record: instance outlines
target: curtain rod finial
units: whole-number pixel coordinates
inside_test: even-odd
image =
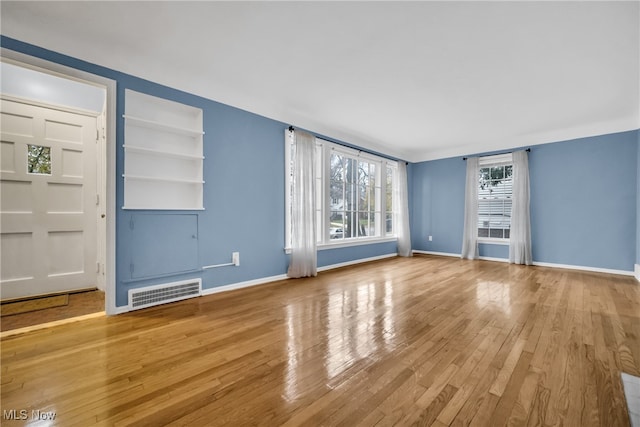
[[[291,132],[295,131],[294,130],[294,127],[293,126],[289,126],[288,130]]]

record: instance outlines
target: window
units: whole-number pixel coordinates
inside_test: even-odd
[[[27,147],[27,159],[28,165],[27,169],[29,174],[36,174],[51,175],[51,148],[49,147],[28,144]]]
[[[497,156],[485,157],[480,159],[478,199],[478,237],[482,239],[509,239],[510,235],[512,196],[513,167],[511,154]]]
[[[363,153],[320,139],[316,139],[316,201],[317,223],[317,244],[323,246],[359,244],[375,240],[395,238],[393,222],[395,214],[393,201],[394,187],[396,183],[397,169],[396,162],[372,155]],[[293,159],[295,155],[295,147],[287,132],[286,163],[286,204],[286,247],[290,246],[291,220],[290,222],[292,188],[291,183]]]

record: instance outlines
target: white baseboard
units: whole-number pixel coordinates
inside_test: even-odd
[[[631,271],[612,269],[593,267],[582,266],[562,264],[541,262],[534,261],[532,265],[543,267],[568,269],[575,270],[604,273],[629,276],[635,276],[640,282],[640,265],[636,264],[635,267],[635,272]],[[461,257],[461,254],[445,253],[441,252],[425,251],[414,250],[413,253],[418,253],[432,255],[454,257]],[[483,257],[479,257],[480,260],[509,263],[509,260],[505,258]]]
[[[429,251],[413,250],[412,252],[414,253],[431,255],[442,256],[461,258],[461,254],[449,253]],[[508,262],[508,259],[491,257],[479,257],[478,259],[482,260],[500,262]]]
[[[431,255],[441,256],[454,257],[460,258],[461,254],[450,253],[438,252],[430,251],[416,250],[412,250],[413,253]]]
[[[240,289],[265,284],[286,279],[288,278],[286,274],[279,275],[236,283],[202,290],[201,294],[202,296],[222,292]],[[342,267],[377,260],[397,256],[397,253],[361,259],[325,266],[316,268],[319,273],[320,272]]]
[[[116,315],[125,313],[131,311],[128,305],[123,305],[125,306],[116,306],[114,310],[112,312],[108,313],[109,317],[111,315]]]
[[[551,263],[541,262],[535,262],[534,260],[533,265],[536,266],[567,269],[584,271],[605,273],[618,275],[633,276],[635,272],[631,271],[593,267],[571,265]]]
[[[282,274],[273,276],[245,281],[227,285],[219,286],[211,288],[203,289],[201,293],[202,296],[214,294],[216,293],[234,290],[265,284],[281,280],[287,279],[287,274]]]
[[[509,259],[505,258],[489,257],[480,256],[478,259],[480,260],[491,261],[496,262],[509,263]]]
[[[320,272],[342,267],[363,263],[367,262],[374,261],[397,256],[397,253],[388,254],[372,257],[360,259],[355,260],[336,264],[329,265],[321,267],[318,267],[317,271]]]

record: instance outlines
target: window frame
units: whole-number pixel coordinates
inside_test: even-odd
[[[489,156],[479,157],[478,174],[480,169],[501,166],[506,166],[510,165],[513,166],[513,157],[511,153],[502,154]],[[476,235],[478,243],[501,245],[509,245],[511,239],[509,238],[481,237],[477,236],[478,230],[476,228]],[[475,221],[479,222],[479,204],[478,207],[478,216]],[[479,203],[479,195],[476,203]],[[511,198],[513,201],[513,192]]]
[[[393,170],[393,198],[397,187],[397,161],[350,148],[316,137],[316,145],[319,149],[320,159],[317,163],[320,167],[315,176],[321,181],[315,190],[320,193],[319,199],[323,202],[320,211],[320,223],[317,228],[322,232],[317,241],[317,250],[322,250],[386,242],[397,240],[395,228],[397,213],[395,199],[393,206],[393,232],[386,232],[386,168],[390,166]],[[375,164],[376,168],[375,182],[380,184],[376,192],[376,207],[375,212],[380,212],[380,221],[375,221],[376,235],[334,239],[330,239],[330,222],[331,200],[330,187],[331,167],[330,158],[332,153],[338,153],[348,158]],[[285,252],[290,254],[291,248],[291,182],[292,150],[293,134],[285,129]]]

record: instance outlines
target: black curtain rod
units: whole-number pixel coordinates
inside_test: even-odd
[[[511,154],[514,152],[512,151],[508,152],[493,154],[487,156],[493,156],[507,154]],[[524,150],[527,152],[531,152],[531,148],[528,148]],[[462,157],[463,161],[465,161],[469,158],[467,157]],[[482,156],[480,157],[485,157],[483,156]]]
[[[350,149],[359,151],[359,153],[365,152],[366,153],[378,156],[378,157],[382,157],[386,158],[390,160],[399,161],[399,159],[392,158],[378,154],[369,152],[361,149],[357,149],[351,146],[341,143],[333,141],[328,141],[330,142]],[[295,128],[293,126],[289,126],[288,130],[291,132],[295,132]],[[409,165],[409,162],[405,162],[405,164]]]

